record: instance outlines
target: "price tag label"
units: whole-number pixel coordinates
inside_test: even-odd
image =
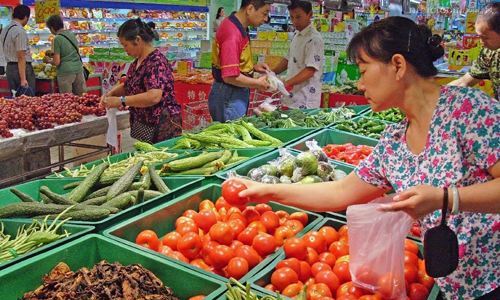
[[[50,16],[55,15],[59,15],[60,13],[60,1],[58,0],[36,0],[35,3],[35,15],[36,23],[45,23],[45,22]]]

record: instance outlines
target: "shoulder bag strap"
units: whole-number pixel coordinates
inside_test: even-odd
[[[7,29],[7,30],[4,37],[3,44],[2,43],[3,47],[5,47],[5,42],[8,34],[11,28],[12,28],[17,25],[14,25],[16,24],[12,25]]]
[[[76,52],[79,57],[81,62],[83,63],[81,56],[79,53],[79,50],[77,46],[66,36],[61,33],[62,34],[58,34],[58,35],[63,37],[68,40],[69,43],[75,48]]]

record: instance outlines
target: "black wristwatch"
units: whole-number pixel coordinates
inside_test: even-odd
[[[126,97],[125,96],[121,96],[120,99],[120,101],[123,107],[126,107]]]

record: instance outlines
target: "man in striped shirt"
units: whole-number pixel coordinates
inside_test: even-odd
[[[30,10],[28,6],[24,5],[19,5],[13,9],[12,22],[2,30],[2,34],[0,36],[0,41],[2,44],[4,56],[7,63],[6,74],[10,90],[18,91],[20,87],[30,87],[35,92],[35,74],[31,64],[32,59],[29,46],[27,33],[23,27],[27,24],[30,16]]]

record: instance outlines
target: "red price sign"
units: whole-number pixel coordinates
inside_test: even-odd
[[[48,18],[49,17],[53,15],[59,15],[60,13],[60,1],[58,0],[36,0],[35,3],[35,13],[36,23],[45,23],[45,22]]]

